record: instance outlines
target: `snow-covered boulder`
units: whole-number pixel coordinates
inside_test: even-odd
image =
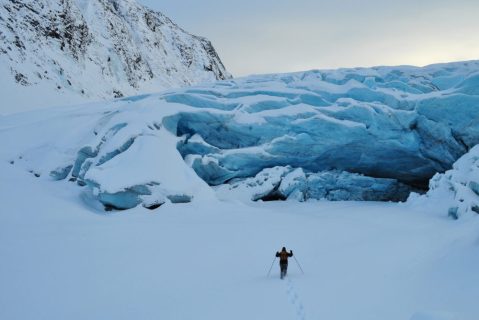
[[[0,70],[2,74],[0,81],[0,91],[3,107],[0,113],[39,106],[50,106],[88,100],[108,99],[205,82],[209,82],[230,77],[212,45],[207,39],[189,34],[161,13],[150,10],[134,0],[24,0],[20,1],[3,1],[0,7]],[[31,99],[39,95],[42,99]]]
[[[230,199],[257,200],[286,200],[304,201],[312,199],[320,200],[324,199],[335,201],[346,200],[369,201],[405,201],[410,193],[410,188],[394,179],[374,178],[343,171],[327,171],[315,173],[305,172],[301,168],[281,167],[275,167],[263,170],[252,178],[241,179],[216,187],[217,192],[220,198]]]
[[[455,162],[452,169],[440,174],[434,175],[429,184],[430,189],[425,196],[412,195],[409,201],[414,204],[434,203],[437,209],[455,219],[464,216],[474,216],[479,214],[479,145],[477,145]]]

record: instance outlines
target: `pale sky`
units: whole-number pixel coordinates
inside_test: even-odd
[[[270,73],[344,67],[409,64],[422,66],[432,63],[479,59],[479,0],[403,0],[399,1],[381,0],[243,0],[239,1],[221,0],[138,0],[143,4],[162,12],[190,33],[207,37],[213,44],[226,67],[235,76],[259,73]]]

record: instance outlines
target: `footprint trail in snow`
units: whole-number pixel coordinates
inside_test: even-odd
[[[296,289],[295,288],[293,281],[289,278],[287,278],[286,285],[286,290],[289,301],[294,308],[298,320],[306,320],[306,316],[304,307],[299,295]]]

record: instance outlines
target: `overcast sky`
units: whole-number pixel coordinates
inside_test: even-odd
[[[138,0],[143,4],[162,12],[190,33],[207,37],[212,41],[227,69],[236,76],[258,73],[267,73],[343,67],[410,64],[415,65],[425,65],[438,62],[479,59],[479,0],[318,0],[244,0],[238,1],[222,0]]]

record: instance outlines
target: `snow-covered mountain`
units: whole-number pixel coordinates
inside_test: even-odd
[[[108,208],[126,209],[140,205],[153,209],[166,202],[185,202],[215,197],[211,185],[219,197],[245,197],[252,200],[264,199],[399,200],[405,200],[411,190],[427,187],[430,178],[436,173],[450,169],[455,161],[479,142],[479,61],[472,61],[423,67],[385,67],[313,71],[288,74],[257,76],[174,90],[157,94],[133,96],[113,101],[6,117],[0,120],[0,129],[5,146],[0,152],[3,159],[44,179],[69,180],[83,186],[89,203],[99,202]]]
[[[0,93],[5,99],[0,114],[37,106],[48,106],[83,101],[118,97],[153,91],[228,78],[230,77],[212,45],[207,39],[189,34],[161,13],[153,11],[132,0],[2,0],[0,7]]]

